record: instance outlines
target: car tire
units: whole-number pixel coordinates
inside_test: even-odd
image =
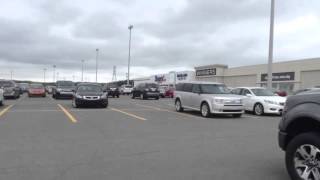
[[[233,119],[234,118],[238,118],[242,117],[242,114],[232,114]]]
[[[108,106],[108,102],[104,104],[102,104],[102,108],[107,108]]]
[[[255,113],[253,114],[260,116],[264,114],[264,108],[262,104],[260,103],[256,103],[254,106],[253,112]]]
[[[3,101],[0,101],[0,106],[3,106]]]
[[[121,96],[117,95],[117,99],[118,98]]]
[[[210,108],[208,104],[209,103],[203,102],[205,103],[202,103],[200,111],[201,111],[201,115],[204,117],[206,117],[206,118],[210,116],[211,112],[210,113]]]
[[[157,97],[154,99],[158,100],[161,98]]]
[[[180,99],[177,99],[175,102],[175,107],[177,112],[183,112],[184,109],[183,109]]]
[[[285,156],[287,170],[290,176],[293,180],[308,179],[310,179],[308,177],[313,175],[314,172],[318,175],[313,179],[320,179],[320,175],[319,173],[320,169],[319,164],[320,158],[319,160],[320,154],[320,134],[312,132],[308,132],[310,133],[304,133],[297,136],[292,139],[288,145],[286,149],[286,158]],[[307,169],[311,167],[313,167],[314,168],[308,171],[308,169],[307,171],[306,178],[302,178],[301,172],[305,172],[303,171]],[[313,166],[316,165],[316,167]],[[304,153],[299,153],[302,152]]]
[[[135,97],[133,93],[131,97],[133,99],[135,99]]]

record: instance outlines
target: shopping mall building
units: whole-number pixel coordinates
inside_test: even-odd
[[[292,61],[281,62],[277,62],[273,64],[273,75],[272,79],[273,83],[273,88],[284,90],[290,92],[303,88],[307,88],[316,86],[320,86],[320,58],[316,58],[314,59],[308,59]],[[249,86],[266,86],[267,80],[267,64],[237,67],[230,68],[226,65],[216,64],[203,66],[195,67],[195,79],[198,81],[203,81],[220,82],[225,84],[230,87]]]
[[[208,65],[195,67],[195,71],[170,72],[166,74],[160,74],[138,79],[135,80],[135,85],[142,82],[153,82],[161,84],[176,84],[180,82],[197,81],[206,81],[224,83],[229,87],[254,86],[266,86],[267,80],[267,64],[254,65],[228,68],[228,65],[218,64],[214,64],[212,65]],[[290,92],[303,88],[308,88],[316,86],[320,86],[320,58],[313,59],[308,59],[291,61],[281,62],[277,62],[273,64],[273,88],[283,90]]]

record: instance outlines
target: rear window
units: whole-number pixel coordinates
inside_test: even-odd
[[[158,85],[153,83],[148,83],[144,86],[147,88],[158,88]]]
[[[10,81],[0,81],[0,87],[12,87],[15,85]]]
[[[74,86],[74,83],[71,81],[58,81],[57,84],[57,86],[64,86],[69,87]]]
[[[33,88],[43,88],[45,87],[41,84],[32,84],[28,87]]]

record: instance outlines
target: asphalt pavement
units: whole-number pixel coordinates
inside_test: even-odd
[[[202,118],[199,113],[190,111],[181,113],[175,112],[172,99],[148,100],[132,99],[127,96],[122,96],[118,99],[109,98],[109,108],[72,108],[71,100],[55,100],[48,96],[44,98],[29,98],[25,95],[18,100],[7,100],[5,106],[0,107],[0,180],[100,180],[104,179],[113,180],[211,180],[215,179],[264,180],[285,180],[289,179],[284,166],[284,154],[277,146],[277,128],[280,118],[279,116],[266,116],[258,117],[251,114],[245,114],[242,118],[220,117]]]

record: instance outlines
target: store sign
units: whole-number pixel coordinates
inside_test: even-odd
[[[216,68],[208,68],[210,69],[206,69],[196,70],[196,76],[209,76],[216,75]]]
[[[164,75],[156,75],[155,78],[155,82],[161,82],[159,83],[164,82],[166,81],[166,79]]]
[[[295,79],[295,72],[283,72],[281,73],[273,73],[272,76],[272,81],[291,81]],[[268,75],[266,74],[261,74],[261,81],[267,81],[268,79]]]
[[[177,74],[177,80],[182,81],[182,80],[186,80],[188,76],[188,74],[186,73],[179,73],[181,74]]]

